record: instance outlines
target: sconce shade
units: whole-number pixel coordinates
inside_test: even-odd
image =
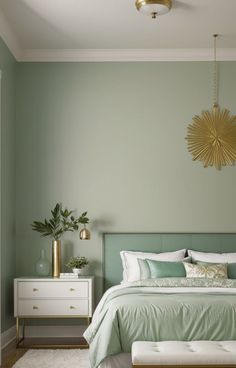
[[[90,240],[90,232],[85,226],[84,224],[84,228],[80,231],[80,239],[83,240]]]

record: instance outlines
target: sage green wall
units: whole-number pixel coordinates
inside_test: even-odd
[[[2,40],[0,38],[0,68],[2,72],[1,91],[1,314],[2,332],[8,329],[14,324],[13,313],[13,279],[15,275],[15,265],[16,261],[15,254],[15,81],[16,61]]]
[[[31,231],[30,226],[31,221],[48,216],[50,208],[58,201],[80,211],[87,210],[91,219],[92,241],[82,242],[75,233],[64,238],[64,261],[72,254],[80,254],[90,257],[92,272],[97,276],[96,289],[97,297],[101,295],[102,255],[102,232],[235,232],[236,226],[236,167],[225,168],[220,172],[212,168],[204,169],[200,163],[192,161],[186,147],[186,128],[194,115],[212,106],[212,63],[205,62],[147,63],[21,63],[17,64],[16,151],[16,197],[17,275],[33,275],[35,262],[39,256],[40,247],[44,247],[50,256],[50,241]],[[221,62],[220,67],[221,74],[220,97],[221,105],[236,113],[236,62]]]

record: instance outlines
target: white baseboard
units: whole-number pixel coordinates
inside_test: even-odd
[[[25,336],[30,337],[75,337],[82,336],[87,326],[81,325],[77,326],[26,326],[25,329]],[[1,334],[1,348],[3,349],[9,344],[16,338],[16,327],[14,326],[9,329],[5,331]]]
[[[3,349],[9,344],[16,338],[16,328],[17,327],[13,326],[11,328],[5,331],[1,334],[1,348]]]

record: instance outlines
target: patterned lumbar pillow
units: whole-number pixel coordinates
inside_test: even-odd
[[[228,278],[227,271],[227,264],[216,264],[207,266],[203,265],[197,265],[189,263],[184,263],[185,268],[186,272],[186,277],[192,278],[196,277],[207,278]]]
[[[236,279],[236,263],[227,263],[227,268],[228,278],[231,279]],[[194,264],[206,266],[213,265],[217,264],[216,263],[212,263],[206,262],[197,261],[195,262],[194,263]]]

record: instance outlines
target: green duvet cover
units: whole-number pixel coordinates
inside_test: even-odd
[[[96,368],[106,357],[123,352],[130,352],[132,343],[136,341],[193,340],[236,340],[236,280],[180,279],[159,279],[133,283],[127,286],[115,286],[105,293],[96,310],[91,324],[85,332],[84,336],[90,345],[90,354],[91,368]]]

